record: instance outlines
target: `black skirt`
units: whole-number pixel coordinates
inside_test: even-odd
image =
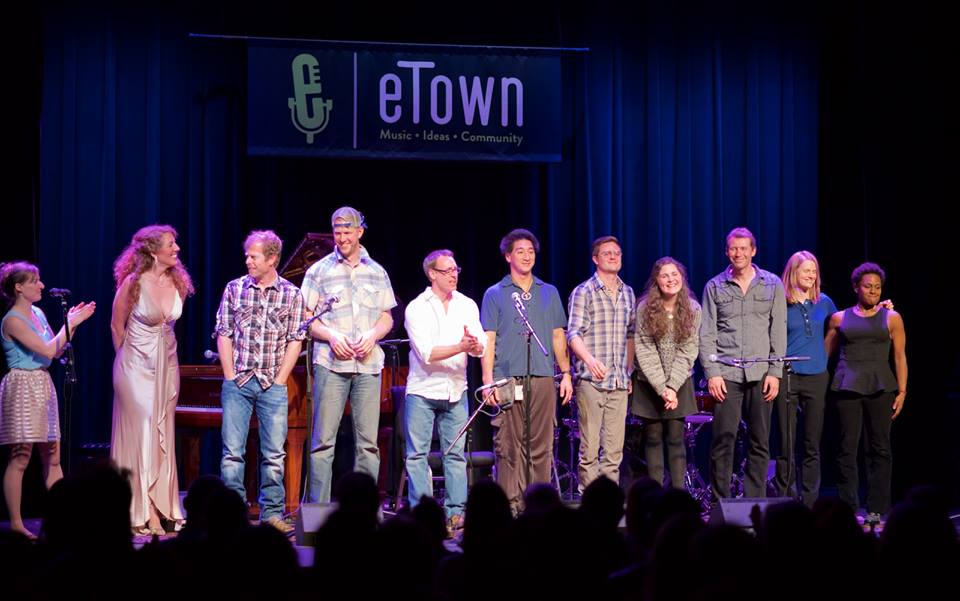
[[[636,372],[634,376],[630,407],[633,414],[646,419],[681,419],[698,411],[692,377],[687,379],[677,392],[678,402],[678,407],[667,412],[664,408],[664,400],[654,390],[648,381],[644,379],[638,379]]]

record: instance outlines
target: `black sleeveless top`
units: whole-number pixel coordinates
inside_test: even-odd
[[[890,365],[889,361],[891,341],[887,324],[887,308],[880,308],[875,315],[868,317],[860,317],[851,308],[844,310],[838,330],[840,337],[840,354],[832,385],[833,391],[848,391],[866,395],[884,391],[889,392],[898,390],[898,384]]]

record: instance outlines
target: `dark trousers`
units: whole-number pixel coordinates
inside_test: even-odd
[[[656,420],[644,419],[643,425],[645,456],[650,478],[656,481],[662,485],[664,478],[664,442],[666,443],[667,461],[672,488],[685,489],[686,455],[686,448],[684,442],[684,418],[678,419]]]
[[[747,467],[743,493],[748,497],[766,497],[766,476],[769,459],[769,434],[773,403],[765,401],[762,394],[763,381],[751,382],[736,382],[725,380],[727,392],[725,401],[715,403],[713,423],[713,436],[710,453],[711,463],[711,488],[715,498],[731,497],[731,482],[737,432],[742,414],[747,425]]]
[[[892,421],[892,408],[895,397],[895,392],[882,392],[867,396],[846,392],[839,392],[836,402],[840,425],[840,447],[838,455],[838,487],[840,498],[856,511],[859,506],[859,487],[857,458],[861,432],[863,431],[866,450],[867,482],[867,511],[885,514],[890,508],[891,494],[892,453],[890,437]]]
[[[828,372],[810,375],[795,374],[789,375],[789,390],[785,390],[788,381],[785,377],[781,382],[782,389],[776,400],[777,413],[781,436],[781,445],[776,460],[776,472],[774,480],[778,496],[797,497],[796,448],[798,409],[803,413],[803,451],[800,478],[800,497],[805,506],[812,507],[818,496],[821,477],[821,461],[820,448],[824,419],[826,391],[829,379]]]
[[[557,394],[553,377],[531,377],[531,398],[516,402],[491,422],[496,428],[494,439],[497,481],[504,490],[512,507],[516,512],[523,507],[523,496],[528,486],[538,483],[549,483],[553,464],[553,449]],[[527,457],[525,441],[524,419],[526,411],[530,411],[530,481],[527,480]]]

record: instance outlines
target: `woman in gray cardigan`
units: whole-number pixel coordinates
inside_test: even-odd
[[[642,418],[645,443],[645,454],[650,477],[663,484],[665,438],[671,486],[683,489],[686,467],[686,452],[684,444],[684,418],[697,411],[692,375],[692,368],[698,354],[698,336],[702,310],[690,290],[685,267],[678,261],[668,256],[655,261],[636,313],[635,343],[637,367],[631,405],[632,412]]]

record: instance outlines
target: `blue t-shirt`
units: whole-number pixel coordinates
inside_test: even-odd
[[[51,365],[52,360],[30,350],[20,342],[2,335],[2,346],[9,369],[21,369],[25,370],[46,369]],[[11,309],[0,322],[0,327],[9,319],[13,318],[22,320],[45,342],[49,342],[55,335],[42,310],[35,306],[31,306],[32,313],[43,328],[38,330],[37,324]]]
[[[808,300],[801,303],[787,303],[787,355],[811,356],[811,360],[794,362],[793,371],[798,374],[811,375],[822,373],[827,370],[827,358],[824,346],[825,328],[832,314],[837,311],[835,304],[826,294],[821,293],[819,301],[815,304]]]
[[[511,376],[522,376],[526,375],[527,361],[526,330],[515,309],[512,297],[513,292],[523,293],[522,289],[513,282],[508,274],[501,281],[487,289],[482,300],[481,311],[481,323],[484,330],[496,332],[495,355],[493,375],[495,380]],[[549,353],[546,357],[531,338],[530,373],[535,376],[553,376],[555,358],[552,340],[554,328],[566,328],[567,320],[561,299],[556,288],[534,276],[530,291],[532,298],[523,302],[526,307],[528,318],[534,330]]]

